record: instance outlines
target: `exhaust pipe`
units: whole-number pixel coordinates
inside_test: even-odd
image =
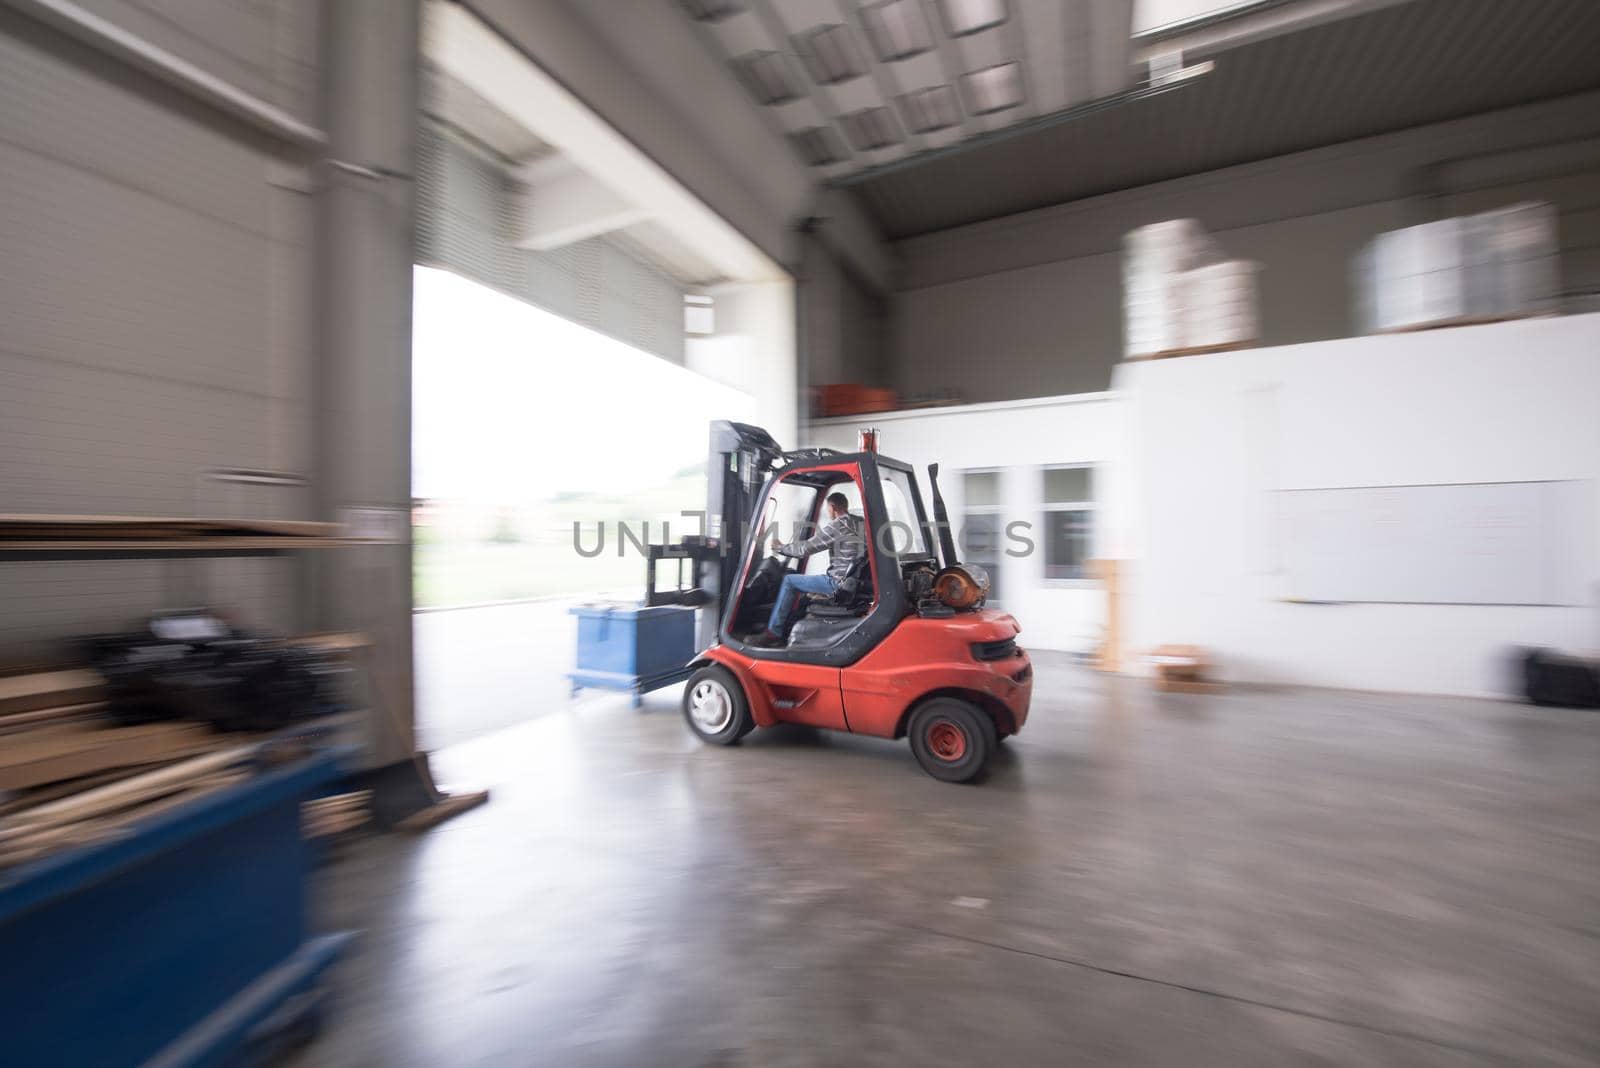
[[[987,571],[980,566],[960,563],[957,558],[955,540],[948,515],[947,507],[940,491],[937,480],[939,464],[930,464],[928,470],[935,522],[937,526],[943,566],[934,579],[934,593],[937,599],[951,610],[976,609],[984,603],[991,585]]]
[[[947,508],[939,488],[938,480],[939,464],[929,464],[928,471],[934,517],[941,554],[941,566],[946,569],[958,564],[955,542],[948,517]]]

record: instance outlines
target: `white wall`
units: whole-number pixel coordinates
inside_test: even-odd
[[[1327,342],[1122,365],[1116,378],[1130,428],[1132,478],[1121,523],[1128,534],[1129,648],[1193,641],[1216,651],[1222,677],[1233,680],[1440,693],[1487,694],[1501,690],[1504,653],[1514,643],[1591,649],[1600,644],[1600,545],[1595,543],[1577,608],[1382,604],[1316,605],[1287,603],[1288,588],[1276,558],[1271,490],[1283,489],[1562,479],[1590,480],[1591,497],[1600,513],[1600,314]]]
[[[788,281],[731,284],[710,290],[714,301],[715,335],[687,338],[685,367],[750,395],[756,403],[755,421],[782,443],[796,440],[799,413],[796,389],[795,284]]]
[[[1029,522],[1036,551],[1024,557],[1003,557],[1000,579],[1005,608],[1019,619],[1029,648],[1068,650],[1086,649],[1099,639],[1105,616],[1104,594],[1093,581],[1045,582],[1041,540],[1042,465],[1094,464],[1097,495],[1101,498],[1096,555],[1112,554],[1127,535],[1116,527],[1116,518],[1127,511],[1118,504],[1123,492],[1125,440],[1118,398],[1104,393],[812,421],[805,444],[855,451],[860,426],[879,427],[882,453],[916,465],[925,505],[932,511],[925,466],[933,461],[941,464],[941,484],[953,523],[959,526],[964,505],[961,472],[977,468],[1001,471],[1002,527],[1013,521]]]

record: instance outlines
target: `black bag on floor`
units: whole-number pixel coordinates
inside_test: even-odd
[[[1522,678],[1524,693],[1528,700],[1536,705],[1575,708],[1600,708],[1600,664],[1583,658],[1562,654],[1546,649],[1531,649],[1524,653],[1522,659]]]

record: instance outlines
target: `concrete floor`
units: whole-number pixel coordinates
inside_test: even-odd
[[[565,674],[573,666],[577,629],[569,608],[587,598],[553,598],[479,607],[418,612],[413,615],[419,745],[431,753],[565,709],[568,703],[569,684]]]
[[[1600,715],[1480,701],[1300,691],[1157,696],[1137,680],[1107,678],[1041,655],[1033,717],[981,786],[944,786],[921,774],[904,745],[787,728],[757,733],[731,751],[702,747],[679,721],[675,692],[656,693],[638,713],[614,696],[587,697],[556,714],[439,754],[440,776],[493,785],[492,803],[420,838],[376,837],[352,843],[319,877],[326,922],[366,929],[363,947],[336,972],[338,994],[325,1032],[294,1065],[569,1065],[734,1066],[1150,1064],[1595,1065],[1600,1052]]]

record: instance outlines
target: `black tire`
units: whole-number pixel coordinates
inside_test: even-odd
[[[970,781],[982,772],[997,744],[997,731],[990,716],[972,703],[955,697],[936,697],[925,702],[913,712],[907,731],[916,760],[928,774],[941,781],[958,783]]]
[[[725,746],[734,744],[755,726],[740,684],[729,670],[719,665],[709,665],[694,672],[685,684],[682,705],[685,720],[693,732],[707,743]]]

